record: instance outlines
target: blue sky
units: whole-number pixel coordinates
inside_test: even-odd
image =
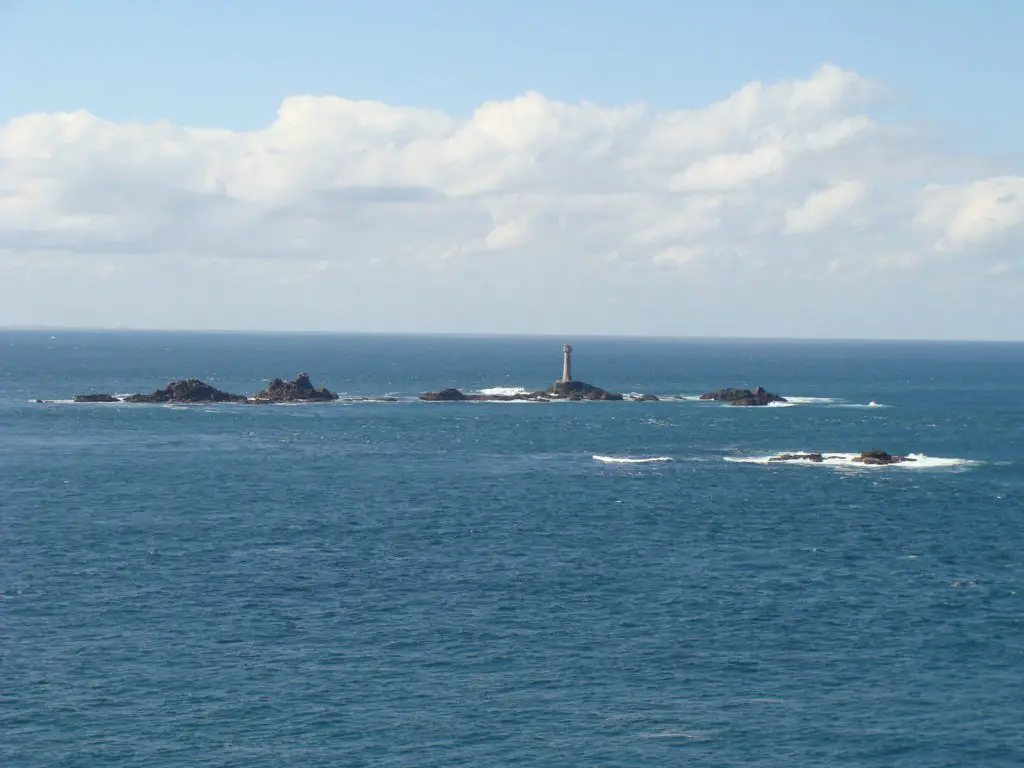
[[[1023,338],[1024,245],[1024,53],[1024,5],[1009,0],[872,2],[468,2],[225,2],[0,0],[0,324],[154,326],[170,321],[198,327],[257,327],[269,302],[306,329],[531,332],[551,326],[605,332],[751,335],[739,312],[776,318],[752,335]],[[540,322],[552,281],[573,276],[578,301]],[[879,319],[853,327],[873,300],[900,304],[901,328]],[[631,319],[600,327],[579,320],[582,308],[597,306]],[[166,263],[186,265],[206,282],[168,277]],[[744,263],[744,282],[714,270],[721,263]],[[333,295],[352,311],[318,306]]]
[[[809,72],[826,60],[887,83],[917,119],[939,122],[952,142],[990,153],[1019,151],[1024,119],[1024,4],[1010,0],[922,0],[841,2],[794,0],[649,1],[467,0],[348,2],[341,0],[210,2],[203,0],[100,0],[90,3],[48,0],[0,0],[0,101],[0,119],[24,113],[82,107],[113,120],[168,120],[188,124],[250,129],[265,124],[284,96],[299,93],[334,94],[466,114],[485,100],[510,98],[532,89],[554,99],[619,104],[641,101],[663,108],[696,108],[751,80],[771,81]]]

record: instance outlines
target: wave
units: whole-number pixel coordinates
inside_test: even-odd
[[[593,460],[604,463],[633,464],[654,463],[669,462],[674,460],[673,457],[664,456],[639,458],[633,457],[621,457],[605,455],[592,455]]]
[[[795,404],[832,404],[841,400],[841,398],[825,397],[797,396],[784,395],[785,399],[790,403]]]
[[[885,465],[871,465],[853,461],[860,453],[830,453],[823,453],[823,462],[817,462],[799,458],[790,459],[783,461],[771,461],[774,457],[783,454],[777,453],[769,455],[738,457],[723,457],[726,462],[766,465],[808,465],[812,466],[823,465],[837,468],[876,469],[896,468],[901,469],[931,469],[967,467],[977,466],[983,462],[960,458],[933,457],[916,453],[907,454],[908,461]],[[794,452],[804,454],[809,452]]]

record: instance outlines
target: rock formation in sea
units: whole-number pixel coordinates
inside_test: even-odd
[[[557,382],[547,389],[510,395],[506,394],[489,394],[465,393],[455,388],[447,388],[434,392],[426,392],[419,396],[420,400],[435,402],[458,402],[463,401],[496,402],[528,401],[539,402],[548,402],[552,400],[583,401],[615,401],[624,399],[623,395],[610,392],[584,382],[571,381],[569,382]],[[657,399],[652,394],[631,399],[642,400]]]
[[[820,463],[824,461],[825,457],[819,453],[787,453],[768,458],[769,462],[784,462],[801,460],[816,463]]]
[[[88,394],[75,395],[72,402],[79,403],[116,403],[121,401],[118,398],[112,395],[104,393],[92,393]],[[36,402],[44,402],[40,400]]]
[[[848,460],[867,465],[885,465],[917,461],[912,457],[897,455],[892,455],[884,451],[868,451]],[[846,459],[848,455],[834,455],[815,453],[786,453],[768,458],[769,462],[807,461],[813,463],[820,463],[830,460]]]
[[[456,388],[448,388],[435,392],[426,392],[419,396],[421,400],[436,402],[481,401],[501,402],[524,401],[547,402],[553,400],[584,401],[620,401],[626,399],[622,394],[614,393],[588,383],[573,379],[571,375],[571,363],[572,347],[564,344],[563,349],[563,376],[546,389],[512,395],[502,394],[467,394]],[[654,401],[659,399],[653,395],[640,395],[629,399],[639,401]]]
[[[916,459],[903,455],[892,455],[884,451],[873,450],[865,452],[852,459],[853,462],[862,463],[868,465],[887,465],[908,462],[915,462]]]
[[[267,387],[252,398],[253,402],[259,403],[326,401],[337,400],[339,396],[325,388],[314,388],[307,373],[300,373],[294,381],[286,382],[279,378],[275,378]]]
[[[726,388],[700,395],[700,400],[714,400],[725,401],[731,405],[744,406],[764,406],[774,402],[783,403],[788,402],[785,398],[767,391],[762,387],[758,386],[753,390],[738,388]]]
[[[122,401],[128,403],[189,403],[212,402],[246,402],[248,398],[244,396],[224,392],[198,379],[187,379],[170,382],[165,388],[149,394],[134,394],[128,396]]]

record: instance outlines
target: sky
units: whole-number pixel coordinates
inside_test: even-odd
[[[128,328],[1024,340],[1024,46],[1024,5],[1013,0],[862,2],[760,0],[592,2],[472,1],[278,2],[0,0],[0,325]]]

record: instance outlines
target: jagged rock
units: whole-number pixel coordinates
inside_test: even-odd
[[[88,394],[76,395],[73,398],[73,402],[78,403],[116,403],[121,401],[119,399],[109,394],[101,393],[92,393]]]
[[[867,451],[852,459],[853,462],[862,463],[868,465],[885,465],[916,461],[916,459],[906,456],[892,455],[884,451]]]
[[[246,397],[221,391],[197,379],[188,379],[171,382],[163,390],[157,390],[150,394],[134,394],[125,398],[123,402],[132,403],[183,403],[206,402],[246,402]]]
[[[718,400],[727,402],[731,405],[744,406],[763,406],[775,402],[786,403],[786,399],[778,395],[768,392],[762,387],[758,386],[753,390],[737,388],[727,388],[700,395],[700,400]]]
[[[329,401],[338,399],[338,395],[324,388],[314,388],[307,373],[300,373],[294,381],[286,382],[279,378],[272,380],[266,389],[254,396],[253,400],[257,402],[294,402]]]
[[[815,463],[820,463],[824,461],[825,457],[819,453],[803,453],[791,454],[787,453],[769,458],[769,462],[778,462],[804,460]]]
[[[654,395],[650,394],[643,394],[630,398],[634,402],[656,402],[660,401],[660,398]]]

